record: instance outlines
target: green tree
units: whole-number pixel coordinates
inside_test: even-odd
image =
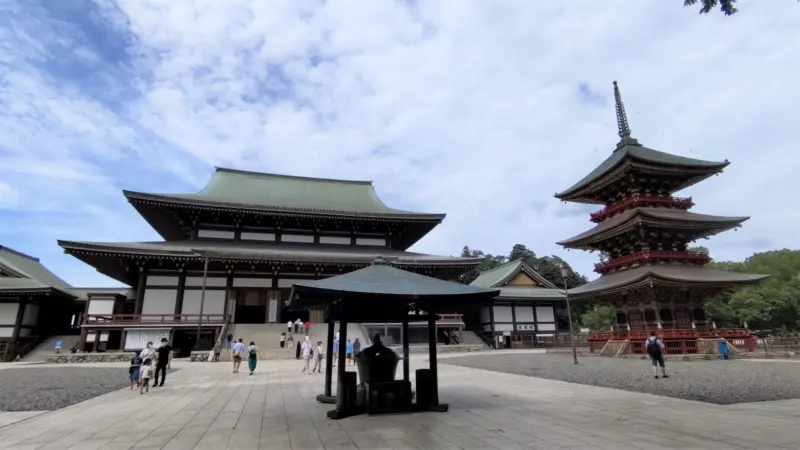
[[[707,303],[708,314],[721,326],[741,326],[746,322],[750,328],[755,329],[797,331],[800,327],[800,251],[785,249],[755,254],[743,262],[716,262],[711,265],[718,269],[742,273],[770,274],[769,278],[756,285],[731,292],[719,294]]]
[[[702,14],[707,14],[719,6],[720,11],[727,16],[735,14],[738,10],[735,6],[736,0],[700,0],[701,6],[699,13]],[[684,0],[684,6],[687,7],[696,5],[699,0]]]
[[[601,306],[583,313],[580,317],[581,324],[592,331],[606,331],[616,324],[616,312],[614,308],[607,306]]]
[[[501,255],[496,255],[486,254],[482,251],[476,249],[472,249],[465,245],[462,250],[461,257],[476,257],[484,258],[482,263],[477,268],[473,269],[458,278],[458,282],[465,284],[469,284],[479,276],[481,272],[493,269],[507,262],[506,257]]]

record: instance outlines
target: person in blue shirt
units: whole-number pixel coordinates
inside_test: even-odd
[[[349,338],[346,343],[346,351],[347,365],[351,365],[352,361],[353,345]]]

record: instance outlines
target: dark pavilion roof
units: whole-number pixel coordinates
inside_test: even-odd
[[[644,266],[615,273],[602,275],[597,279],[581,286],[569,290],[570,298],[590,297],[602,294],[609,294],[645,286],[651,283],[655,285],[673,285],[681,287],[703,287],[722,288],[735,287],[754,284],[768,277],[770,275],[756,274],[744,274],[719,270],[710,267],[654,265],[656,266]]]
[[[384,204],[378,196],[371,181],[352,181],[284,175],[237,170],[218,167],[205,187],[197,193],[179,194],[153,194],[128,191],[124,191],[125,196],[133,203],[137,201],[152,201],[173,204],[181,204],[212,208],[248,210],[271,213],[294,213],[299,214],[350,217],[365,217],[395,219],[427,220],[442,221],[446,214],[431,214],[394,209]]]
[[[41,264],[39,259],[4,246],[0,246],[0,270],[9,276],[0,277],[0,294],[7,295],[30,295],[41,294],[48,295],[52,294],[72,298],[71,286]]]
[[[380,255],[370,266],[345,274],[320,280],[312,281],[295,282],[289,304],[289,308],[305,308],[324,305],[333,299],[358,300],[368,301],[372,305],[376,302],[399,302],[407,304],[417,301],[433,301],[446,304],[450,308],[461,302],[465,304],[470,301],[489,301],[499,294],[499,290],[471,286],[417,274],[394,267]]]
[[[631,133],[618,87],[615,80],[614,86],[619,134],[621,139],[613,153],[596,168],[571,187],[554,196],[564,201],[570,201],[586,203],[601,203],[586,197],[591,190],[592,184],[599,182],[605,177],[622,168],[628,163],[644,165],[651,170],[682,176],[685,180],[675,191],[682,189],[694,184],[719,172],[729,164],[728,160],[721,162],[701,160],[658,151],[641,145],[637,140],[631,137]],[[681,172],[689,172],[691,176],[681,175]]]
[[[485,288],[500,288],[498,299],[549,300],[558,300],[564,298],[563,290],[559,289],[521,259],[517,259],[481,273],[470,285]],[[539,284],[534,286],[514,285],[508,285],[519,273],[523,273]]]
[[[750,218],[746,216],[732,217],[700,214],[676,209],[643,207],[626,211],[602,222],[591,229],[573,237],[556,243],[569,248],[577,248],[594,243],[600,242],[627,231],[641,222],[647,223],[651,227],[669,228],[676,231],[685,230],[708,230],[704,237],[722,232],[739,226]]]

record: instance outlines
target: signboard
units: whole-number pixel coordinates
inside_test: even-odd
[[[511,332],[509,331],[504,331],[503,334],[503,336],[511,336]]]
[[[523,331],[534,331],[536,330],[536,326],[531,324],[529,325],[522,325],[518,324],[517,327],[518,330]]]

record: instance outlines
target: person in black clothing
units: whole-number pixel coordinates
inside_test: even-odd
[[[153,387],[163,386],[166,378],[167,368],[172,358],[172,348],[169,344],[167,338],[161,338],[161,346],[156,351],[158,356],[154,376]],[[159,385],[159,373],[161,376],[161,380]]]

